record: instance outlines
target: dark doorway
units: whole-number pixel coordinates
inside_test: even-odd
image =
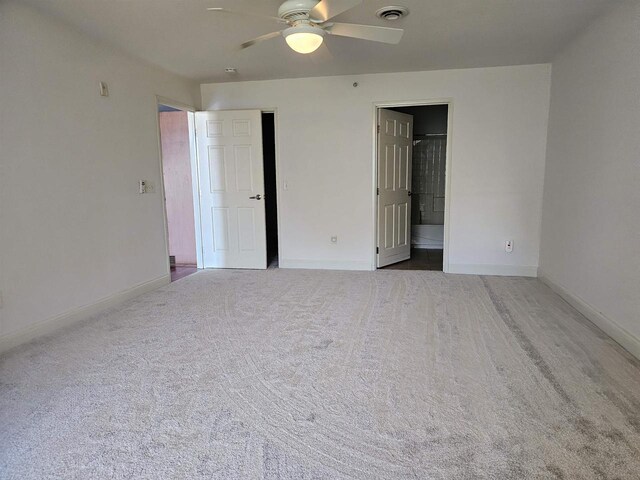
[[[388,109],[411,115],[414,119],[412,159],[411,202],[411,259],[383,267],[389,269],[430,270],[442,271],[443,267],[446,155],[448,128],[448,104],[390,108]]]
[[[268,268],[274,268],[278,266],[278,230],[277,205],[276,153],[275,144],[275,113],[263,113],[262,112],[262,119],[263,151],[264,167],[265,194],[265,206],[267,249],[267,264]]]

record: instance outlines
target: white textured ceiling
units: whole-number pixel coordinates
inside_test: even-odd
[[[29,3],[96,38],[118,47],[136,57],[181,75],[200,81],[231,81],[384,72],[426,70],[539,63],[549,62],[557,50],[598,15],[618,1],[611,0],[366,0],[359,6],[335,18],[338,21],[405,28],[405,35],[399,45],[389,45],[332,36],[326,37],[325,46],[310,55],[297,54],[288,48],[281,36],[242,51],[237,48],[244,41],[281,28],[277,23],[262,19],[207,12],[205,7],[218,6],[275,16],[280,2],[276,0],[24,0]],[[412,11],[408,17],[392,23],[376,18],[375,10],[388,4],[403,5]],[[233,77],[223,72],[226,67],[236,67],[239,73]]]

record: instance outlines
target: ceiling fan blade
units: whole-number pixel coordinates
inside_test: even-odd
[[[241,44],[241,49],[245,49],[258,43],[266,40],[274,38],[281,35],[281,31],[275,31],[277,32],[272,32],[258,37],[248,41]]]
[[[362,0],[321,0],[309,13],[309,18],[313,21],[321,23],[326,21],[333,17],[353,8],[364,1]]]
[[[211,7],[206,9],[208,11],[219,12],[232,14],[237,15],[257,17],[261,18],[268,19],[282,23],[287,24],[287,22],[281,18],[248,12],[243,12],[231,10],[225,8],[219,7]]]
[[[336,35],[373,41],[391,44],[398,44],[403,36],[404,31],[403,29],[384,27],[365,25],[341,23],[332,23],[324,29],[331,34]]]

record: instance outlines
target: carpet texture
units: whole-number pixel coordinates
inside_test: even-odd
[[[640,364],[536,279],[452,275],[414,271],[341,272],[272,269],[265,271],[203,271],[140,297],[92,319],[12,351],[0,358],[0,477],[4,479],[198,479],[202,478],[353,479],[640,479]]]

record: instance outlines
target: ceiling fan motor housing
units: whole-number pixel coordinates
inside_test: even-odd
[[[301,20],[307,20],[310,9],[311,11],[319,2],[319,0],[288,0],[281,4],[278,10],[278,16],[283,19],[290,22]]]

